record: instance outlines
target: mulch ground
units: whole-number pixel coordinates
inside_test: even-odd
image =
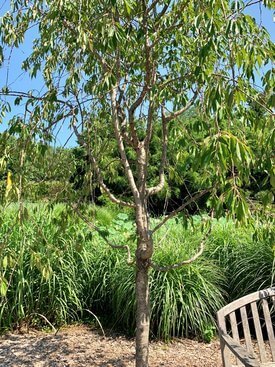
[[[57,334],[38,332],[33,330],[26,334],[10,333],[0,337],[0,367],[6,367],[100,367],[134,367],[134,355],[135,351],[134,340],[119,336],[115,336],[109,335],[104,338],[98,331],[86,326],[72,326],[61,329]],[[222,367],[219,344],[218,339],[208,344],[202,343],[194,340],[184,339],[177,339],[168,344],[157,341],[150,343],[150,367]]]

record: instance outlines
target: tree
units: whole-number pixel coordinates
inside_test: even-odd
[[[264,27],[258,27],[254,19],[244,13],[245,8],[256,3],[271,7],[272,1],[241,1],[209,0],[197,1],[175,0],[93,0],[81,0],[77,3],[71,0],[32,0],[14,0],[10,10],[2,19],[0,28],[2,44],[17,47],[23,42],[26,31],[32,26],[36,27],[38,34],[29,57],[25,61],[22,68],[35,78],[41,71],[47,90],[44,94],[11,90],[6,85],[2,90],[2,94],[14,97],[17,104],[24,100],[25,108],[23,123],[28,125],[33,133],[43,136],[50,134],[53,127],[65,119],[70,119],[70,125],[77,137],[79,144],[86,149],[88,157],[102,191],[116,204],[134,209],[137,242],[134,262],[136,270],[136,367],[148,367],[148,349],[150,308],[148,279],[150,267],[159,268],[153,261],[153,235],[166,221],[185,209],[190,204],[205,196],[211,209],[218,217],[227,209],[239,220],[247,221],[249,209],[242,187],[248,178],[253,155],[242,134],[234,134],[234,125],[240,121],[247,126],[253,126],[254,122],[246,112],[248,100],[258,101],[271,119],[272,113],[272,73],[268,71],[263,80],[266,98],[258,100],[258,91],[255,85],[255,70],[267,65],[274,55],[274,48]],[[201,191],[190,194],[177,209],[171,212],[152,229],[147,206],[149,199],[165,188],[166,180],[169,142],[175,125],[180,124],[179,120],[192,106],[196,106],[208,128],[208,136],[196,141],[190,152],[197,168],[201,173]],[[104,182],[104,151],[114,136],[116,144],[118,169],[124,173],[131,195],[131,200],[115,196]],[[161,134],[159,172],[148,180],[151,155],[151,141],[160,130]],[[203,250],[202,245],[191,259],[174,266],[180,266],[196,259]],[[179,143],[179,154],[188,149],[183,138]],[[170,267],[160,267],[161,271]]]

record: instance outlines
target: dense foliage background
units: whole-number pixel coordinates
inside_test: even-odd
[[[71,148],[53,147],[44,142],[31,143],[19,127],[16,138],[5,133],[0,135],[0,195],[2,202],[5,196],[7,175],[11,173],[14,188],[18,185],[20,173],[24,176],[24,199],[31,201],[44,200],[60,202],[72,199],[100,204],[104,203],[105,199],[98,185],[95,175],[84,148],[79,147]],[[150,199],[149,206],[152,214],[161,215],[177,207],[189,193],[208,187],[209,183],[215,181],[216,172],[212,171],[211,156],[207,155],[209,131],[213,125],[211,121],[205,122],[197,110],[191,110],[178,121],[173,123],[170,128],[169,161],[167,167],[167,181],[164,189],[157,196]],[[245,112],[254,116],[255,125],[250,128],[240,122],[235,128],[234,134],[242,140],[246,141],[248,152],[243,152],[241,144],[232,148],[232,140],[225,134],[221,143],[221,149],[227,151],[231,149],[237,150],[241,161],[244,154],[249,154],[252,167],[242,189],[243,194],[250,202],[252,210],[254,201],[267,205],[272,203],[274,199],[275,181],[275,173],[272,169],[272,150],[275,145],[275,133],[272,119],[261,110],[253,105]],[[125,199],[130,198],[131,194],[119,160],[117,158],[117,150],[115,138],[110,136],[105,146],[104,154],[101,158],[102,170],[105,182],[115,194]],[[149,180],[156,176],[160,159],[161,152],[158,148],[161,143],[161,132],[154,136],[151,145],[151,157],[149,169]],[[189,207],[189,213],[207,209],[207,197],[196,205]],[[199,156],[205,155],[209,169],[202,169],[197,160]],[[25,146],[24,167],[20,168],[20,152]],[[220,215],[224,214],[227,204],[225,199],[220,208]],[[221,158],[218,151],[216,156],[212,156],[212,160]],[[235,153],[231,151],[224,154],[224,160],[227,154]],[[228,176],[233,173],[229,169]]]

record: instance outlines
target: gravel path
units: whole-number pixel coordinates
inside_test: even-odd
[[[86,326],[70,326],[59,331],[57,335],[31,331],[27,334],[10,334],[0,337],[0,367],[98,367],[134,367],[134,340],[125,338],[120,336],[108,336],[104,338],[95,330]],[[168,345],[161,342],[152,342],[150,346],[150,367],[222,367],[220,355],[219,342],[216,340],[208,344],[200,343],[196,341],[185,339],[177,339]]]

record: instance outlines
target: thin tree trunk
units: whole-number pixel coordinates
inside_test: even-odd
[[[149,342],[150,316],[150,307],[149,284],[148,271],[149,269],[147,260],[143,260],[139,259],[137,262],[136,285],[136,299],[137,303],[136,318],[136,367],[148,367]]]
[[[136,216],[137,234],[138,238],[136,254],[136,300],[137,304],[136,315],[136,367],[148,367],[149,338],[150,322],[150,301],[149,278],[149,268],[150,261],[153,251],[153,244],[149,229],[149,218],[146,203],[146,199],[143,198],[137,205],[136,212]]]

